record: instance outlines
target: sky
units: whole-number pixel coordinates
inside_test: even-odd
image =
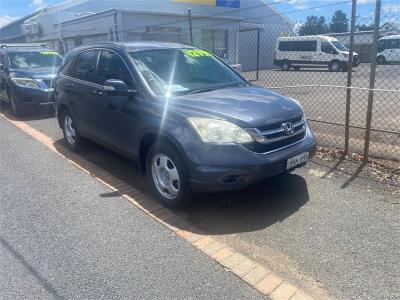
[[[265,2],[270,3],[281,12],[283,13],[293,21],[297,23],[303,23],[307,15],[312,15],[324,16],[328,22],[335,10],[342,9],[349,17],[351,10],[351,3],[340,3],[347,0],[264,0]],[[46,5],[50,5],[64,1],[62,0],[0,0],[0,27],[1,27],[14,20],[24,16]],[[357,13],[358,19],[364,23],[370,23],[373,19],[373,13],[375,5],[375,0],[358,0]],[[383,14],[400,16],[400,0],[382,0],[382,8]],[[259,0],[241,0],[244,1],[254,1],[256,6]],[[151,1],[173,1],[171,0],[148,0]],[[123,1],[135,1],[133,0],[120,0]],[[107,1],[105,0],[96,0],[99,1]]]

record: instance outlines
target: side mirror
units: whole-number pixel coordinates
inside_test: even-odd
[[[136,90],[130,89],[128,87],[126,83],[121,80],[115,79],[110,79],[106,81],[104,85],[104,90],[108,93],[106,94],[117,96],[130,96],[136,94]]]

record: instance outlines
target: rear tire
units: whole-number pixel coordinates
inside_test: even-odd
[[[62,127],[64,138],[69,149],[76,152],[81,150],[84,146],[85,142],[84,138],[80,136],[77,132],[76,128],[76,124],[71,114],[68,110],[64,110],[62,118]]]
[[[147,175],[152,187],[154,193],[162,204],[167,207],[175,209],[189,205],[193,196],[189,183],[183,160],[177,150],[167,142],[161,140],[151,146],[148,152],[146,162],[146,167]]]
[[[377,63],[380,65],[382,65],[386,63],[385,57],[381,56],[380,55],[377,59]]]
[[[285,71],[289,71],[291,67],[291,65],[290,61],[286,60],[284,60],[281,65],[282,70]]]

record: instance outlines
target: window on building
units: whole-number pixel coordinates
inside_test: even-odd
[[[80,54],[79,55],[75,64],[74,71],[74,76],[75,78],[90,82],[95,82],[96,74],[96,68],[97,60],[99,52],[98,50],[89,50],[91,51],[86,51]]]
[[[166,41],[175,42],[183,42],[183,38],[182,29],[181,27],[167,27],[151,26],[147,26],[146,28],[146,32],[143,39],[148,40]]]
[[[337,52],[331,44],[327,42],[321,42],[321,51],[325,53],[332,54],[337,54]]]
[[[222,58],[226,58],[228,54],[228,31],[224,29],[202,29],[202,47],[207,50],[213,53],[219,57]]]
[[[112,79],[116,79],[121,80],[127,84],[128,86],[132,86],[132,78],[126,66],[122,60],[118,55],[111,51],[103,50],[101,53],[97,74],[97,83],[103,85],[106,80]]]
[[[80,46],[81,44],[82,46],[82,38],[79,36],[75,38],[74,42],[76,47]]]

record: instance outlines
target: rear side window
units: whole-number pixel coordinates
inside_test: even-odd
[[[281,41],[279,44],[279,50],[284,51],[307,51],[311,52],[317,50],[317,41]]]
[[[133,85],[132,84],[132,78],[126,66],[120,56],[111,51],[103,50],[101,54],[98,68],[96,84],[104,85],[105,81],[111,79],[116,79],[121,80],[129,86]]]
[[[62,68],[60,72],[63,75],[73,77],[74,67],[76,61],[76,57],[75,57],[71,59],[62,67]]]
[[[382,51],[386,49],[399,49],[400,47],[400,39],[386,39],[379,41],[378,51]]]
[[[90,82],[96,82],[96,68],[99,51],[97,50],[91,50],[80,53],[76,61],[74,69],[74,76],[75,78]]]

